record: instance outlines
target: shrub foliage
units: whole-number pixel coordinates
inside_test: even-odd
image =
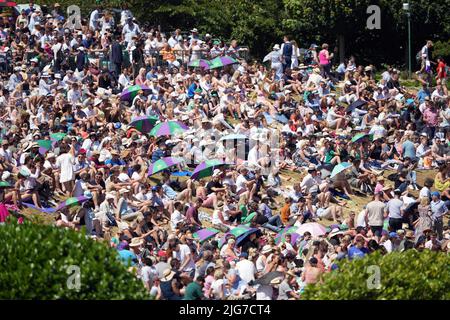
[[[142,284],[134,275],[127,271],[126,267],[117,259],[117,252],[100,243],[86,237],[84,233],[59,228],[28,223],[21,225],[10,223],[0,227],[0,299],[144,299],[148,297]],[[79,285],[78,287],[75,272],[78,266],[80,271]]]
[[[450,299],[450,293],[448,289],[450,285],[450,258],[447,254],[428,251],[419,252],[414,250],[398,253],[392,253],[384,256],[379,253],[374,253],[362,259],[351,261],[346,260],[341,262],[337,270],[325,275],[323,284],[307,287],[302,298],[315,300],[330,299],[334,300],[341,299],[399,300],[404,299]],[[380,287],[375,288],[375,268],[369,266],[379,266]]]

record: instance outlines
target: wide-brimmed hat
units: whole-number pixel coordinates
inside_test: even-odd
[[[142,245],[144,242],[144,240],[140,238],[133,238],[130,244],[128,245],[131,247],[136,247]]]
[[[405,234],[405,238],[410,239],[414,239],[415,237],[414,231],[410,230],[407,230]]]
[[[262,248],[261,252],[262,254],[269,253],[272,251],[272,247],[270,245],[266,245]]]
[[[280,46],[277,44],[276,43],[273,47],[274,50],[280,50]]]
[[[170,269],[165,269],[163,273],[163,277],[160,279],[163,281],[168,281],[172,280],[175,274],[175,272],[174,272]]]

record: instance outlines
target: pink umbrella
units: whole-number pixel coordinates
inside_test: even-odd
[[[322,225],[318,223],[314,222],[310,223],[305,223],[299,226],[295,233],[302,235],[306,232],[310,232],[313,237],[317,237],[325,234],[326,232],[326,228]]]

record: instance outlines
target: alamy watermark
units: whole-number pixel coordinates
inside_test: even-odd
[[[366,271],[369,275],[369,276],[366,281],[367,287],[369,290],[373,290],[373,289],[377,290],[381,289],[381,271],[379,266],[377,265],[371,265],[367,267]]]
[[[371,15],[367,18],[366,23],[366,25],[367,29],[372,30],[377,29],[381,29],[381,10],[379,6],[377,5],[371,5],[367,7],[366,13]]]
[[[66,268],[66,273],[69,275],[67,279],[66,284],[67,288],[70,290],[80,291],[81,287],[81,271],[79,266],[75,265],[71,265]]]

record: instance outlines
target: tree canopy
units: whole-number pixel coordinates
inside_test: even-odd
[[[123,1],[118,0],[107,0],[97,2],[107,8],[120,8],[122,4],[126,4],[140,22],[155,26],[160,26],[162,31],[172,31],[177,28],[185,30],[195,27],[203,34],[208,33],[226,40],[236,39],[243,45],[249,45],[253,57],[262,58],[275,43],[281,43],[283,34],[290,34],[303,49],[313,43],[329,42],[331,48],[345,49],[345,56],[353,55],[362,63],[406,65],[407,57],[407,17],[400,1],[378,0],[262,0],[253,1],[249,0],[236,1],[230,0],[159,0],[152,1],[136,0]],[[410,0],[412,43],[413,57],[427,39],[444,42],[437,49],[441,55],[450,56],[446,42],[450,37],[450,2],[446,0],[425,1],[421,0]],[[381,10],[381,29],[367,30],[366,23],[369,15],[366,8],[371,5],[378,5]],[[84,18],[89,19],[88,14],[97,3],[78,0],[71,1],[63,0],[59,3],[65,8],[72,3],[80,5]],[[49,0],[41,0],[36,2],[50,5],[54,2]]]

